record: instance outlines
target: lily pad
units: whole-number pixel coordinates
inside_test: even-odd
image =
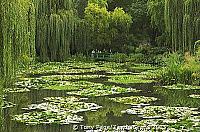
[[[133,121],[133,125],[136,125],[137,127],[150,128],[151,130],[160,131],[167,131],[165,130],[170,131],[195,131],[195,132],[200,130],[200,128],[199,130],[200,124],[198,120],[194,120],[197,118],[199,118],[199,116],[195,116],[193,117],[182,119],[146,119],[139,121]]]
[[[20,122],[25,123],[29,125],[46,124],[53,124],[51,123],[58,124],[64,124],[79,123],[83,121],[83,117],[66,112],[61,112],[57,113],[59,112],[45,111],[41,111],[43,112],[34,112],[26,113],[18,115],[13,116],[13,120]]]
[[[8,88],[3,91],[5,92],[8,93],[6,92],[13,93],[18,93],[25,92],[29,92],[30,90],[26,88]]]
[[[196,98],[200,99],[200,95],[194,94],[188,96],[192,98]]]
[[[129,66],[129,70],[136,72],[138,72],[150,70],[155,70],[156,68],[156,67],[146,64],[135,64],[131,66]]]
[[[5,101],[3,101],[3,105],[2,108],[4,109],[8,108],[12,108],[13,107],[17,105],[11,102]]]
[[[131,88],[124,88],[112,85],[104,85],[96,87],[85,89],[84,89],[80,91],[67,92],[67,94],[72,95],[76,95],[89,97],[94,96],[103,96],[112,95],[126,93],[139,92],[142,90],[138,90]]]
[[[28,106],[28,108],[22,108],[25,110],[39,110],[55,112],[65,112],[76,113],[86,111],[96,110],[102,107],[94,103],[90,103],[82,102],[80,101],[84,99],[79,99],[75,97],[48,97],[43,99],[46,101],[49,101],[39,104],[33,104]]]
[[[182,107],[175,107],[159,106],[145,106],[147,107],[140,108],[136,108],[126,109],[127,113],[132,114],[130,113],[135,113],[139,115],[141,115],[142,118],[147,119],[155,119],[159,118],[168,119],[180,119],[186,117],[184,116],[198,115],[199,113],[196,108]]]
[[[151,80],[145,79],[145,75],[119,75],[115,76],[111,76],[109,80],[107,81],[112,82],[125,84],[134,83],[151,83],[155,81],[153,80]]]
[[[167,86],[163,86],[164,88],[171,89],[178,89],[185,90],[196,89],[200,89],[200,86],[196,86],[181,84],[173,84],[175,85]]]
[[[63,81],[76,80],[74,79],[78,80],[83,79],[98,78],[105,77],[105,75],[53,75],[51,76],[44,76],[41,78],[45,80],[58,81]]]
[[[154,101],[156,101],[158,99],[154,97],[137,96],[132,96],[130,97],[119,97],[111,98],[112,101],[113,99],[113,101],[125,104],[131,104],[132,105],[144,103],[148,103]]]
[[[73,82],[67,81],[63,81],[61,84],[57,85],[52,85],[48,87],[44,88],[45,89],[60,90],[65,90],[72,91],[86,89],[91,88],[95,87],[94,88],[100,87],[104,84],[90,82],[86,81],[79,81]]]

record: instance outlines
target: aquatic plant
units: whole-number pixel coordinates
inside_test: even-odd
[[[3,101],[2,109],[3,108],[4,109],[8,108],[12,108],[13,107],[17,105],[11,102],[5,101]]]
[[[47,97],[43,99],[46,101],[40,104],[32,104],[25,108],[22,109],[30,111],[35,110],[39,110],[55,112],[61,113],[59,112],[65,112],[76,113],[86,111],[96,110],[102,107],[94,103],[87,103],[82,101],[88,100],[85,98],[79,98],[72,96],[68,96],[70,97]]]
[[[134,114],[139,115],[144,119],[182,119],[187,116],[197,115],[200,113],[197,110],[197,108],[181,107],[175,107],[159,106],[146,106],[142,108],[134,108],[128,109],[125,111],[129,114]]]
[[[169,89],[180,89],[185,90],[196,89],[200,89],[200,86],[196,86],[181,84],[173,84],[175,85],[164,86],[162,87]]]
[[[86,100],[85,98],[77,98],[72,96],[70,97],[47,97],[43,99],[45,100],[43,101],[47,101],[39,104],[32,104],[27,107],[28,108],[23,108],[23,110],[30,111],[32,112],[26,113],[25,113],[13,116],[13,120],[31,125],[44,124],[62,124],[79,123],[83,121],[83,117],[82,116],[78,116],[73,113],[75,113],[89,111],[95,111],[100,108],[102,107],[94,103],[92,103],[80,102]]]
[[[195,132],[199,130],[199,125],[200,125],[197,119],[195,122],[194,118],[195,119],[199,116],[197,116],[192,119],[192,118],[183,119],[179,120],[175,119],[147,119],[139,121],[133,121],[133,125],[134,125],[139,129],[145,128],[149,129],[153,131],[167,131],[165,130],[170,131],[186,131],[190,130],[191,131],[195,131]]]
[[[8,88],[3,91],[6,93],[16,93],[25,92],[29,92],[30,90],[26,88]]]
[[[102,107],[100,106],[99,106],[94,103],[88,103],[72,100],[67,100],[69,101],[65,100],[53,100],[51,97],[51,100],[46,100],[49,102],[45,102],[40,104],[32,104],[27,107],[28,108],[23,108],[23,110],[30,110],[28,111],[36,110],[49,111],[58,113],[63,112],[67,112],[74,113],[83,112],[87,111],[96,110]]]
[[[140,90],[138,90],[131,88],[124,88],[112,85],[104,85],[96,87],[85,89],[84,89],[80,91],[67,92],[67,94],[72,95],[76,95],[90,97],[99,96],[103,96],[112,95],[125,93],[140,92]]]
[[[52,85],[45,88],[44,89],[60,90],[66,90],[70,91],[81,90],[91,88],[97,88],[103,86],[103,84],[99,83],[94,83],[86,81],[77,81],[73,82],[65,81],[63,82],[61,83],[63,84]]]
[[[116,102],[122,103],[125,104],[131,104],[131,105],[143,103],[149,103],[153,101],[156,101],[158,99],[154,97],[137,96],[131,96],[129,97],[121,97],[109,98],[112,100]]]
[[[144,79],[147,77],[144,75],[117,75],[115,76],[111,76],[109,80],[108,78],[108,81],[112,82],[125,84],[132,83],[151,83],[155,81],[153,80]]]
[[[153,66],[149,64],[133,64],[129,66],[128,69],[135,72],[138,72],[150,70],[154,70],[158,67]]]
[[[83,117],[72,114],[67,112],[63,112],[57,113],[50,111],[44,111],[40,112],[35,112],[25,113],[18,115],[13,116],[13,119],[11,119],[19,122],[24,123],[28,125],[47,124],[67,124],[74,123],[72,124],[77,123],[79,123],[83,121]]]
[[[122,67],[125,64],[121,64],[112,62],[101,62],[97,63],[85,62],[67,61],[62,63],[58,62],[54,62],[42,63],[44,64],[39,63],[30,67],[28,70],[23,70],[21,73],[26,77],[42,76],[47,75],[65,75],[74,74],[93,73],[97,73],[102,72],[113,73],[117,72],[118,73],[122,72],[126,72],[126,69]]]
[[[62,81],[77,80],[81,80],[85,79],[98,78],[105,77],[105,75],[54,75],[50,76],[42,76],[41,78],[45,80],[58,81]]]
[[[200,98],[200,95],[196,94],[191,94],[193,95],[189,95],[189,97],[194,98]]]

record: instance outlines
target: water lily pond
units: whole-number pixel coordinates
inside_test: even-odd
[[[19,73],[14,89],[6,89],[5,93],[3,110],[4,114],[4,127],[7,132],[64,132],[83,131],[96,130],[113,131],[117,130],[120,131],[124,130],[129,131],[142,130],[147,132],[150,131],[200,131],[200,89],[196,87],[189,88],[193,86],[163,86],[154,80],[149,79],[146,75],[150,70],[155,69],[153,66],[136,64],[129,67],[127,63],[101,62],[69,62],[71,61],[63,63],[47,63],[35,65]]]

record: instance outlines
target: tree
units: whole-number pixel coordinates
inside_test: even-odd
[[[167,44],[172,50],[173,51],[177,51],[179,50],[184,52],[185,51],[195,52],[194,51],[194,47],[195,41],[199,40],[200,38],[200,9],[199,11],[200,5],[200,0],[165,0],[164,18],[165,22],[165,29],[167,36]]]
[[[111,20],[110,27],[111,31],[115,31],[115,34],[112,39],[112,46],[116,51],[120,51],[123,52],[123,48],[125,48],[128,42],[127,43],[128,38],[129,30],[132,23],[132,18],[129,14],[125,13],[125,11],[121,8],[115,8],[113,12],[111,12]]]
[[[88,0],[88,4],[92,3],[95,4],[99,5],[101,7],[107,7],[108,6],[107,1],[108,0]]]
[[[158,46],[162,46],[166,43],[165,40],[166,42],[165,29],[164,15],[165,1],[163,0],[148,0],[147,5],[148,11],[148,15],[150,16],[152,28],[153,28],[155,36],[155,41]]]
[[[130,25],[132,22],[131,16],[124,12],[122,8],[116,8],[113,12],[109,12],[106,7],[102,7],[97,4],[91,3],[89,3],[85,10],[85,15],[84,19],[89,23],[92,33],[91,32],[92,47],[95,48],[102,50],[105,49],[109,50],[109,49],[117,47],[118,47],[119,50],[120,45],[124,45],[126,41],[128,32],[130,27]]]
[[[101,49],[105,47],[105,45],[110,45],[110,36],[108,32],[109,32],[109,28],[110,14],[107,10],[106,7],[101,7],[97,4],[91,3],[89,3],[87,7],[85,9],[85,16],[84,18],[89,25],[91,30],[91,39],[92,47],[94,48]]]
[[[1,60],[0,65],[4,67],[1,67],[1,74],[3,74],[4,81],[4,85],[5,87],[9,86],[13,86],[12,85],[15,79],[16,72],[19,68],[19,66],[23,66],[31,64],[29,60],[34,60],[35,56],[35,11],[33,2],[30,0],[20,0],[16,1],[10,0],[1,0],[0,7],[1,16],[0,25],[1,25],[0,30],[0,49],[1,53],[0,54]]]

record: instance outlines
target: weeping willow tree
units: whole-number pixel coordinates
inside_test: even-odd
[[[3,99],[3,86],[2,82],[3,78],[3,70],[4,72],[3,63],[3,49],[1,47],[3,47],[3,40],[2,25],[2,17],[3,19],[2,12],[2,3],[1,3],[2,1],[0,0],[0,80],[1,80],[0,83],[0,131],[4,130],[3,129],[3,123],[2,119],[3,117],[2,113]]]
[[[185,48],[186,49],[190,51],[194,51],[195,49],[194,45],[196,40],[200,39],[200,0],[186,0],[185,2],[184,9],[183,26],[183,44]]]
[[[183,51],[189,51],[193,52],[194,48],[195,41],[197,41],[200,37],[200,9],[200,0],[165,0],[165,5],[164,18],[166,27],[165,28],[168,37],[167,38],[167,43],[170,48],[174,51],[180,50]]]
[[[86,43],[87,37],[82,29],[86,28],[81,19],[78,18],[76,12],[75,7],[75,3],[77,3],[73,0],[35,0],[36,8],[36,16],[37,20],[36,29],[36,46],[37,52],[41,61],[43,62],[48,61],[62,61],[67,60],[68,57],[72,54],[74,54],[81,51],[82,48],[86,49]]]
[[[2,110],[3,102],[3,85],[1,80],[0,82],[0,131],[3,131],[3,110],[2,112],[3,108]]]
[[[3,90],[4,88],[12,86],[15,80],[16,72],[17,72],[19,67],[29,65],[33,60],[34,62],[35,54],[35,8],[33,2],[30,0],[0,0],[0,131],[4,131],[2,126],[3,122],[2,108],[3,102]]]
[[[92,49],[91,42],[91,31],[89,23],[88,23],[83,19],[77,19],[76,25],[74,31],[73,41],[70,47],[71,54],[83,54],[87,55],[89,51],[90,50]]]
[[[69,11],[62,11],[57,14],[51,14],[49,22],[48,35],[48,43],[50,58],[51,61],[63,61],[67,59],[68,56],[69,58],[70,53],[69,49],[70,49],[71,36],[73,35],[74,19],[73,16],[73,12]]]
[[[4,82],[5,86],[7,86],[11,85],[14,80],[16,72],[20,65],[23,66],[27,65],[34,59],[35,55],[35,8],[33,3],[32,0],[1,0],[1,45],[0,49],[1,53],[1,74],[2,74],[4,78]]]

